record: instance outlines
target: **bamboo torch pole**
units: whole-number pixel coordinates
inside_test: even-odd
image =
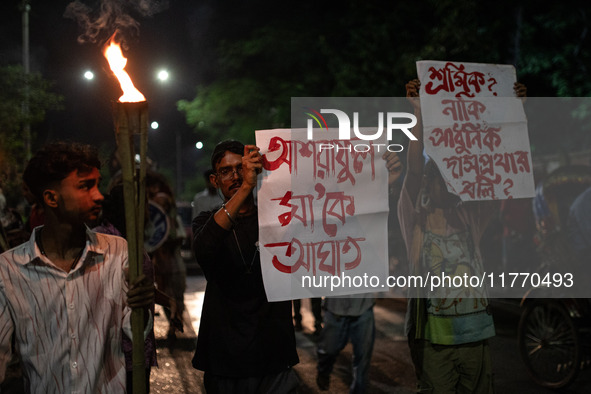
[[[146,169],[148,108],[147,101],[123,103],[118,101],[113,103],[113,110],[117,143],[121,166],[124,194],[125,212],[128,247],[129,277],[130,283],[142,273],[144,249],[144,231],[146,188]],[[133,394],[146,394],[144,343],[144,311],[141,307],[132,310],[131,320],[133,339],[132,361],[133,365]],[[139,142],[139,168],[136,167],[135,147],[137,138]]]

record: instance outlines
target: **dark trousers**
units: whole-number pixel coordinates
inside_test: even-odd
[[[205,372],[204,377],[204,385],[207,394],[296,394],[300,384],[298,376],[291,367],[281,372],[258,377],[235,378],[218,376]]]
[[[322,323],[322,300],[319,296],[318,298],[310,298],[312,312],[315,319],[315,325],[318,325]],[[300,311],[301,307],[301,299],[293,300],[294,318],[295,322],[301,322],[302,316]]]

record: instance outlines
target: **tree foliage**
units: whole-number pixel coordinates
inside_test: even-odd
[[[21,66],[0,66],[0,178],[3,188],[9,199],[16,200],[20,194],[20,182],[19,177],[23,169],[25,158],[23,134],[23,126],[27,123],[33,126],[44,121],[47,111],[61,109],[62,96],[51,92],[52,84],[37,73],[26,74]],[[28,100],[28,111],[23,111],[23,105]]]
[[[290,97],[303,96],[403,96],[405,83],[416,76],[415,62],[421,59],[514,64],[520,81],[527,84],[529,96],[590,96],[591,80],[587,74],[591,54],[588,33],[588,17],[591,11],[591,3],[575,0],[570,8],[558,3],[543,3],[526,0],[517,1],[421,0],[413,2],[367,1],[357,0],[289,3],[289,12],[277,13],[271,1],[259,0],[251,3],[252,9],[220,7],[217,14],[227,30],[212,30],[209,37],[214,48],[209,70],[204,71],[213,81],[198,87],[195,99],[178,102],[178,106],[201,139],[216,141],[229,137],[253,142],[254,130],[289,126]],[[544,139],[552,136],[537,136],[538,147],[546,145]],[[246,24],[244,20],[256,20],[255,24]]]

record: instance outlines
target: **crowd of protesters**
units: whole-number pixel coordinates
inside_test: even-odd
[[[115,161],[105,196],[99,189],[101,163],[95,150],[83,144],[61,142],[45,145],[30,161],[23,175],[23,196],[29,208],[25,215],[9,205],[0,187],[0,277],[0,380],[7,384],[12,369],[21,372],[25,392],[128,392],[132,391],[130,314],[133,307],[146,310],[144,326],[146,382],[148,388],[151,366],[157,366],[153,321],[156,303],[162,305],[170,324],[167,338],[173,341],[177,330],[183,330],[183,318],[186,269],[179,249],[186,235],[176,210],[176,197],[164,176],[148,171],[146,192],[146,235],[157,217],[164,217],[167,228],[164,236],[148,241],[142,264],[142,275],[130,283],[127,277],[127,248],[123,189]],[[204,371],[204,386],[207,393],[297,393],[300,381],[293,368],[299,362],[294,332],[303,330],[299,302],[268,302],[263,284],[258,240],[259,226],[254,192],[264,163],[257,147],[228,139],[217,144],[211,158],[211,168],[204,173],[207,188],[195,196],[192,227],[194,255],[207,281],[200,328],[193,361],[194,368]],[[495,202],[460,204],[457,197],[447,191],[439,170],[432,160],[424,162],[421,122],[413,130],[419,141],[409,145],[405,166],[395,153],[384,154],[384,164],[388,170],[392,203],[393,237],[407,246],[390,251],[398,264],[408,262],[407,272],[414,272],[427,261],[431,244],[453,244],[465,261],[457,261],[481,272],[484,262],[480,239],[494,217],[501,224],[502,262],[506,266],[522,260],[515,251],[533,254],[535,229],[530,200],[507,201],[499,208]],[[406,332],[420,392],[452,392],[493,393],[493,383],[488,339],[496,334],[487,299],[480,299],[476,309],[458,296],[453,309],[439,308],[442,300],[409,293]],[[312,299],[317,357],[317,389],[329,390],[331,373],[338,354],[351,341],[353,348],[351,393],[365,393],[369,386],[369,372],[375,336],[374,294],[358,298],[334,297]],[[589,189],[578,197],[571,209],[568,224],[575,252],[581,258],[589,251]],[[408,99],[418,98],[419,83],[416,79],[406,85]],[[515,84],[516,95],[525,96],[524,86]],[[412,100],[418,120],[421,109],[417,101]]]

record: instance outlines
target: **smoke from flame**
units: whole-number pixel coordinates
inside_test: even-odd
[[[66,7],[64,17],[76,20],[84,32],[77,38],[80,43],[102,43],[108,40],[104,50],[104,54],[108,61],[111,69],[118,79],[124,94],[118,101],[125,102],[138,102],[145,101],[145,97],[135,88],[128,74],[124,70],[127,60],[122,54],[121,45],[128,49],[128,40],[139,35],[139,24],[129,13],[133,13],[144,17],[153,15],[169,7],[168,0],[102,0],[94,2],[95,8],[98,2],[99,7],[94,9],[77,0],[75,0]],[[117,43],[114,42],[117,37]]]
[[[119,99],[120,102],[137,102],[146,101],[144,95],[135,87],[128,74],[124,69],[127,63],[127,59],[123,56],[120,44],[116,43],[113,36],[109,42],[105,47],[104,51],[104,55],[107,59],[110,67],[120,83],[123,94]]]
[[[76,0],[67,5],[64,16],[77,21],[83,31],[77,40],[81,43],[99,43],[104,42],[116,31],[128,40],[139,35],[139,22],[131,16],[132,14],[144,17],[149,17],[170,7],[167,0],[102,0],[94,2],[95,8],[90,7],[78,0]],[[96,8],[96,3],[100,3],[100,7]]]

